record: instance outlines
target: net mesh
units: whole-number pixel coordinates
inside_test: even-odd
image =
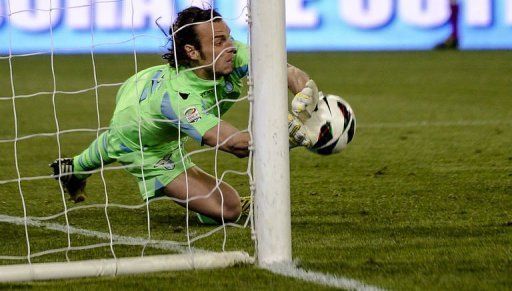
[[[255,246],[251,237],[252,215],[237,223],[223,223],[217,226],[205,226],[199,223],[188,207],[189,198],[184,200],[162,197],[146,201],[141,200],[135,179],[124,170],[128,166],[119,164],[104,164],[98,169],[85,172],[92,175],[88,180],[86,201],[79,204],[70,201],[61,184],[52,177],[47,164],[56,158],[71,157],[79,153],[109,128],[109,121],[115,106],[116,92],[127,78],[150,66],[162,64],[157,54],[142,54],[138,47],[145,42],[158,42],[161,53],[167,45],[172,45],[175,32],[165,36],[156,25],[142,32],[138,28],[141,9],[151,9],[142,5],[143,1],[102,1],[67,1],[64,6],[60,1],[35,1],[27,7],[17,1],[6,1],[0,4],[0,34],[9,44],[9,50],[0,54],[0,114],[3,118],[0,127],[0,163],[2,167],[0,174],[0,230],[3,234],[0,250],[0,263],[4,265],[26,263],[67,261],[203,251],[245,250],[252,253]],[[230,183],[243,196],[251,195],[254,188],[251,171],[252,154],[246,159],[240,159],[219,151],[219,147],[202,147],[189,141],[185,146],[189,153],[181,159],[189,157],[200,167],[215,177],[218,189],[221,180]],[[236,103],[224,119],[249,132],[252,111],[248,96],[235,99],[220,99],[216,90],[216,103],[205,110],[219,112],[223,102]],[[175,12],[186,6],[217,7],[214,1],[155,1],[146,5],[165,8],[160,11],[163,17],[173,15],[167,23],[173,23]],[[107,18],[113,8],[122,15],[121,26],[125,28],[109,41],[98,32],[102,27],[114,27],[115,21]],[[78,29],[88,37],[88,42],[70,43],[61,30]],[[20,38],[19,29],[34,30],[26,35],[41,43],[39,51],[28,51],[22,44],[30,40]],[[240,25],[248,9],[236,1],[238,16],[233,18],[223,17],[228,25]],[[41,26],[48,28],[34,34],[35,28],[20,25],[29,17],[41,22]],[[131,45],[131,54],[99,54],[110,49],[126,52],[126,44]],[[144,144],[140,130],[148,120],[139,118],[139,146]],[[182,208],[170,200],[186,205]],[[81,21],[79,15],[90,15]],[[66,55],[80,51],[81,55]]]

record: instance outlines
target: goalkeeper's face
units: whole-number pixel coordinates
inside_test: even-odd
[[[233,62],[236,51],[234,47],[229,28],[224,21],[216,21],[212,23],[210,22],[200,24],[196,26],[196,30],[201,47],[200,52],[194,56],[194,54],[189,55],[194,62],[195,60],[198,66],[206,66],[202,69],[197,69],[198,73],[203,77],[211,79],[213,78],[213,71],[217,76],[229,75],[233,70]]]

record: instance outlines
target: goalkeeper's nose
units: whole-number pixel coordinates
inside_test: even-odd
[[[237,49],[234,45],[234,41],[233,38],[229,38],[226,42],[226,44],[228,48],[227,52],[230,53],[235,54],[237,53]]]

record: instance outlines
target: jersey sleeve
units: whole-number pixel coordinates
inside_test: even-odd
[[[192,94],[188,94],[176,92],[165,92],[161,104],[161,113],[173,126],[200,143],[205,133],[219,123],[220,119],[210,112],[205,111],[202,104],[200,96],[193,96]]]

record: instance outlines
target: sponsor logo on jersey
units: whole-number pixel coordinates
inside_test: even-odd
[[[185,117],[188,123],[194,123],[201,119],[201,116],[199,110],[195,107],[190,107],[185,110]]]

